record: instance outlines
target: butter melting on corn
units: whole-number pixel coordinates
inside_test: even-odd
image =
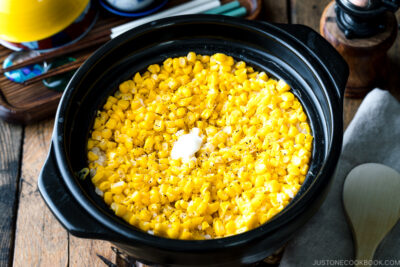
[[[199,135],[200,131],[198,128],[193,128],[191,132],[188,134],[181,135],[176,142],[175,142],[171,152],[171,158],[174,159],[182,159],[183,162],[191,160],[194,156],[194,155],[200,148],[202,144],[202,139]]]

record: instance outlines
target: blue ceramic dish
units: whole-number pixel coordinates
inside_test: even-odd
[[[149,15],[156,12],[166,5],[167,1],[169,0],[157,0],[155,1],[149,6],[147,8],[132,12],[123,11],[115,8],[110,5],[110,4],[103,0],[99,0],[101,6],[108,11],[114,14],[125,17],[140,17]]]

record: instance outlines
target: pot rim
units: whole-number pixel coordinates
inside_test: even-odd
[[[124,239],[123,243],[131,244],[136,242],[154,247],[168,250],[191,251],[201,251],[234,247],[242,245],[252,240],[264,238],[267,234],[271,234],[292,221],[307,209],[307,204],[312,201],[316,194],[329,183],[339,157],[342,140],[343,121],[342,116],[342,103],[337,93],[333,91],[326,91],[331,118],[332,129],[329,133],[331,140],[323,163],[311,184],[303,194],[292,204],[288,206],[265,224],[244,233],[218,239],[200,240],[188,240],[170,239],[149,234],[120,223],[101,211],[92,201],[83,194],[80,186],[77,182],[73,172],[68,163],[66,148],[64,146],[64,124],[69,102],[77,85],[84,76],[88,68],[114,48],[134,36],[154,30],[149,25],[155,28],[166,27],[171,24],[182,23],[223,23],[253,31],[262,32],[295,52],[299,57],[303,57],[303,53],[311,54],[313,58],[321,63],[319,67],[310,66],[315,73],[321,74],[322,70],[330,77],[331,86],[340,91],[332,76],[324,65],[310,49],[288,33],[273,24],[265,23],[265,27],[273,32],[265,32],[265,29],[261,29],[259,23],[235,18],[231,18],[212,15],[185,15],[161,20],[140,26],[121,35],[104,45],[91,56],[75,74],[69,83],[61,99],[57,112],[52,140],[56,161],[63,180],[74,198],[82,208],[97,220],[101,224],[114,232]],[[339,112],[335,114],[332,109],[336,105],[340,107]],[[287,43],[282,39],[289,39],[292,43]],[[336,164],[325,164],[332,161]],[[322,85],[329,82],[325,80]],[[273,35],[277,33],[283,36]]]

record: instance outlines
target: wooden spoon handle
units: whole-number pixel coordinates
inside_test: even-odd
[[[371,248],[371,246],[358,246],[356,252],[356,263],[355,267],[370,267],[372,262],[375,251],[375,248]]]

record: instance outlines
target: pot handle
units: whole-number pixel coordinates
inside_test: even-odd
[[[41,194],[47,205],[54,215],[67,231],[75,236],[85,238],[112,240],[113,233],[109,230],[94,220],[92,216],[85,211],[72,196],[62,180],[58,169],[56,166],[54,158],[54,152],[51,145],[49,154],[43,167],[39,175],[38,182],[38,187]]]
[[[337,92],[341,100],[343,100],[347,81],[349,74],[349,70],[348,66],[346,62],[343,58],[330,43],[326,40],[319,34],[311,28],[304,25],[296,24],[282,24],[272,23],[277,27],[285,31],[294,37],[298,41],[302,43],[307,49],[311,50],[321,62],[327,69],[336,85]]]
[[[328,71],[332,76],[333,80],[337,86],[337,91],[340,98],[342,101],[344,98],[344,94],[349,73],[349,69],[347,63],[334,47],[326,40],[319,34],[312,29],[306,26],[297,24],[293,25],[287,24],[280,24],[279,27],[291,34],[304,44],[304,45],[318,56],[317,56],[326,67]]]

